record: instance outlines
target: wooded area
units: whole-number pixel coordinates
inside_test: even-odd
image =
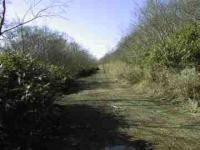
[[[122,39],[117,48],[117,50],[105,56],[102,60],[107,67],[108,71],[112,72],[115,77],[127,80],[129,83],[137,85],[136,89],[140,91],[169,96],[173,98],[180,98],[182,102],[191,102],[194,106],[192,107],[198,107],[199,99],[199,94],[200,84],[199,80],[200,50],[200,21],[200,0],[179,0],[159,1],[149,0],[146,7],[141,10],[139,24],[135,27],[135,25],[128,35]],[[114,69],[118,66],[118,70]],[[122,69],[119,69],[120,65]]]

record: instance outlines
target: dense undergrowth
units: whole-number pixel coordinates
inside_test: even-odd
[[[18,31],[16,31],[8,34],[15,35],[2,47],[2,51],[0,54],[0,149],[11,150],[18,149],[22,150],[33,149],[44,149],[40,146],[44,140],[49,140],[55,137],[52,132],[57,128],[56,123],[53,117],[54,113],[54,107],[55,101],[59,100],[61,95],[68,92],[68,90],[72,88],[73,84],[72,83],[78,78],[96,73],[97,69],[97,65],[95,59],[74,42],[73,43],[67,42],[61,34],[45,29],[47,28],[30,27],[26,27]]]
[[[200,3],[198,0],[186,1],[188,0],[180,1],[169,1],[165,2],[161,1],[153,1],[149,0],[147,6],[142,9],[138,25],[132,30],[130,34],[121,40],[116,51],[106,55],[102,60],[103,65],[105,70],[113,76],[113,78],[121,79],[131,84],[134,84],[135,89],[139,92],[167,96],[189,105],[192,105],[193,108],[198,108],[200,101],[200,96],[199,92],[200,88],[200,78],[199,74],[200,56],[200,37],[199,12]]]

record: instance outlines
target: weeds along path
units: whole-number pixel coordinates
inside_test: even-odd
[[[101,72],[91,77],[82,79],[79,88],[71,94],[64,96],[62,101],[62,105],[70,106],[71,105],[76,106],[85,105],[97,108],[100,110],[105,110],[121,116],[126,120],[127,124],[126,126],[118,126],[119,132],[128,135],[129,139],[134,140],[140,141],[139,144],[144,144],[151,143],[154,145],[154,149],[165,150],[200,150],[200,115],[191,113],[183,110],[180,106],[172,105],[167,99],[159,98],[148,97],[144,95],[136,95],[133,90],[129,86],[118,83],[109,78],[106,74]],[[90,121],[95,122],[97,118],[92,118],[94,114],[91,112],[86,115],[87,116],[85,121],[87,121],[88,117]],[[98,122],[100,123],[99,127],[106,128],[110,125],[106,121]],[[75,116],[77,120],[83,114],[78,114]],[[97,131],[96,135],[101,134]],[[143,141],[144,143],[140,142]]]

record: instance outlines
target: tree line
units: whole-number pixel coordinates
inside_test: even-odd
[[[142,8],[139,14],[139,21],[130,31],[128,35],[121,39],[116,50],[113,52],[106,55],[101,61],[109,67],[109,64],[119,64],[120,61],[122,65],[121,71],[116,72],[116,76],[128,80],[129,83],[140,84],[138,87],[144,89],[144,91],[154,90],[154,93],[160,93],[173,96],[171,97],[183,97],[182,100],[187,100],[194,101],[196,105],[198,105],[199,99],[199,76],[198,76],[200,61],[200,8],[200,0],[168,0],[164,1],[160,0],[148,0],[146,6]]]

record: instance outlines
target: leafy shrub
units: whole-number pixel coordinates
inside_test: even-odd
[[[0,55],[0,119],[0,147],[2,148],[6,147],[12,149],[20,148],[20,149],[32,147],[38,139],[39,141],[45,129],[42,125],[53,103],[56,99],[58,90],[63,86],[62,84],[70,80],[70,77],[63,73],[64,71],[60,68],[53,66],[48,70],[49,66],[45,65],[41,62],[28,56],[24,56],[19,54],[8,53],[4,53]],[[22,148],[21,146],[25,146]]]
[[[45,67],[48,67],[49,71],[54,75],[55,79],[53,85],[55,89],[58,89],[55,91],[60,91],[69,89],[71,85],[71,84],[73,81],[74,76],[72,76],[70,72],[64,67],[63,66],[59,67],[54,65],[48,65]]]
[[[164,44],[158,44],[154,45],[152,51],[151,49],[151,54],[153,63],[159,63],[172,68],[177,68],[182,69],[188,66],[197,65],[199,65],[200,63],[199,59],[200,55],[200,29],[199,25],[188,25],[184,27],[179,31],[173,34],[167,39],[166,39]]]

